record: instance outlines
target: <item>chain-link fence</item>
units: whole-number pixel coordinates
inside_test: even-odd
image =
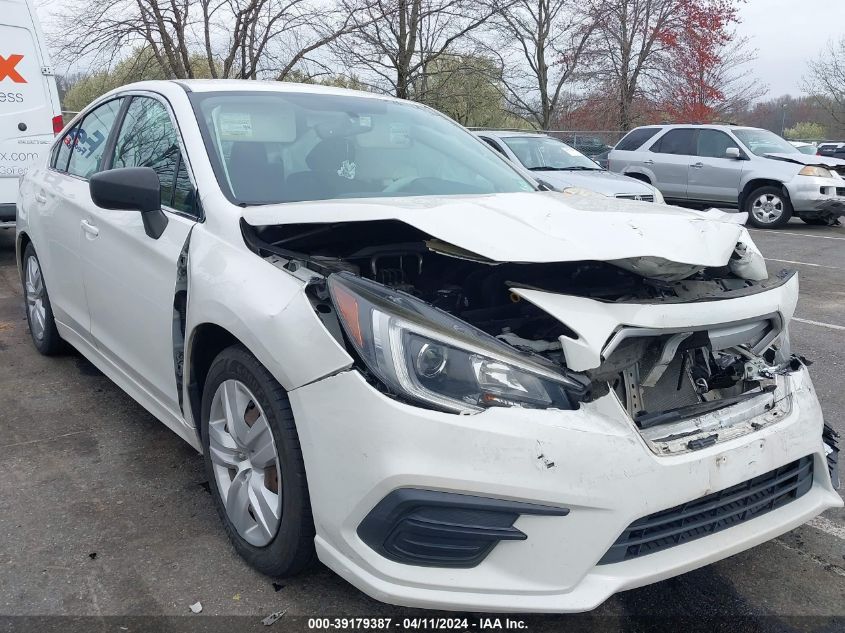
[[[540,130],[507,128],[498,128],[499,131],[539,133],[546,134],[564,142],[590,157],[596,157],[611,149],[627,132],[619,130]],[[474,131],[492,130],[492,128],[468,128]]]

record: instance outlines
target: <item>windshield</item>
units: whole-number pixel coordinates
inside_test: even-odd
[[[502,139],[526,168],[537,171],[548,170],[599,170],[600,168],[597,164],[576,150],[562,142],[551,137],[538,136],[534,137],[525,136],[503,137]]]
[[[784,139],[770,131],[761,129],[734,129],[733,132],[751,152],[758,156],[762,156],[768,153],[800,153],[797,149]]]
[[[245,205],[348,198],[472,194],[531,191],[536,187],[499,157],[486,149],[478,139],[445,117],[414,104],[367,97],[291,92],[256,92],[192,93],[191,98],[218,181],[229,200]]]

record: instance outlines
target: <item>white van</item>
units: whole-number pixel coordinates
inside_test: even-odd
[[[15,209],[19,177],[25,173],[28,166],[50,147],[55,134],[61,131],[63,124],[57,87],[39,24],[31,0],[0,0],[0,227],[15,226]]]

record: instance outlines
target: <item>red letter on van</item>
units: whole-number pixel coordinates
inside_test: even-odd
[[[6,58],[0,55],[0,81],[4,80],[7,76],[15,83],[27,83],[26,81],[14,67],[23,59],[23,55],[13,54]]]

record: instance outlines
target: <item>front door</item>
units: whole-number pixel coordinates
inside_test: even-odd
[[[91,333],[96,345],[105,356],[170,411],[177,412],[179,405],[173,348],[173,319],[178,260],[197,219],[190,214],[193,207],[193,188],[183,161],[178,134],[165,104],[153,97],[133,96],[115,142],[111,168],[146,166],[158,172],[162,188],[162,206],[169,221],[162,235],[155,239],[146,234],[140,212],[101,209],[91,204],[87,218],[94,231],[83,240],[84,277],[91,322]]]
[[[742,171],[746,161],[725,156],[727,149],[732,147],[739,149],[739,144],[721,130],[702,129],[698,131],[696,156],[690,161],[687,194],[689,199],[718,203],[737,204]]]

